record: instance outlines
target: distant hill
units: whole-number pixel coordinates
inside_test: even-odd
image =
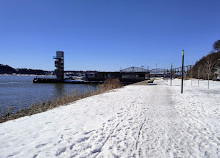
[[[9,74],[16,73],[16,69],[13,68],[7,65],[4,65],[0,64],[0,74]]]
[[[202,79],[208,79],[208,72],[210,72],[209,79],[216,79],[217,75],[215,72],[219,69],[220,69],[220,51],[216,52],[213,52],[203,57],[198,61],[196,63],[192,68],[192,72],[193,78],[198,78],[198,74],[199,74],[199,78]]]
[[[33,69],[21,68],[16,69],[10,66],[6,65],[0,64],[0,74],[27,74],[40,75],[44,75],[48,74],[48,71],[41,70],[37,69]]]

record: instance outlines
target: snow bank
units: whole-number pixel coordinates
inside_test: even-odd
[[[220,97],[220,82],[210,81],[210,90],[207,89],[207,81],[201,81],[198,88],[196,79],[191,82],[190,79],[184,83],[184,94],[180,94],[180,80],[173,80],[171,87],[167,81],[159,80],[155,80],[156,85],[132,85],[107,93],[86,98],[78,101],[67,106],[60,107],[46,112],[10,121],[0,124],[0,158],[9,157],[72,157],[220,157],[220,113],[219,109]]]

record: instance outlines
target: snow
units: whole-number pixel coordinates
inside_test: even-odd
[[[69,105],[53,109],[49,111],[34,115],[25,117],[0,124],[0,158],[11,157],[21,158],[26,157],[40,158],[51,157],[115,157],[210,157],[214,158],[220,156],[220,82],[210,81],[210,90],[207,89],[207,81],[201,80],[198,88],[197,80],[192,80],[192,86],[190,80],[184,82],[184,93],[180,94],[180,80],[176,79],[172,81],[172,87],[168,81],[159,79],[154,81],[155,84],[147,85],[131,85],[104,94],[98,95],[83,99]]]

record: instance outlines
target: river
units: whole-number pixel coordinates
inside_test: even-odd
[[[95,90],[96,86],[92,85],[74,84],[61,84],[63,83],[56,84],[48,83],[50,84],[44,83],[32,83],[34,76],[0,76],[0,116],[1,114],[3,109],[5,109],[4,107],[9,106],[7,107],[12,107],[14,113],[20,109],[28,108],[29,107],[34,103],[40,102],[43,101],[48,101],[54,98],[56,98],[72,92],[76,90],[81,94],[87,91]]]

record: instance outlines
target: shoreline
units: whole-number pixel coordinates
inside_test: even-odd
[[[3,113],[4,116],[0,116],[0,123],[6,122],[7,121],[16,119],[21,117],[28,116],[46,111],[60,106],[64,106],[68,104],[84,98],[86,98],[95,95],[101,94],[106,92],[117,88],[121,88],[122,86],[119,80],[115,79],[110,79],[108,80],[102,84],[98,85],[97,89],[94,91],[86,90],[83,94],[79,94],[79,93],[77,90],[73,92],[63,96],[47,101],[44,101],[40,102],[34,104],[28,108],[20,110],[14,113],[10,112],[12,111],[10,106],[4,107],[4,108],[1,113]]]

